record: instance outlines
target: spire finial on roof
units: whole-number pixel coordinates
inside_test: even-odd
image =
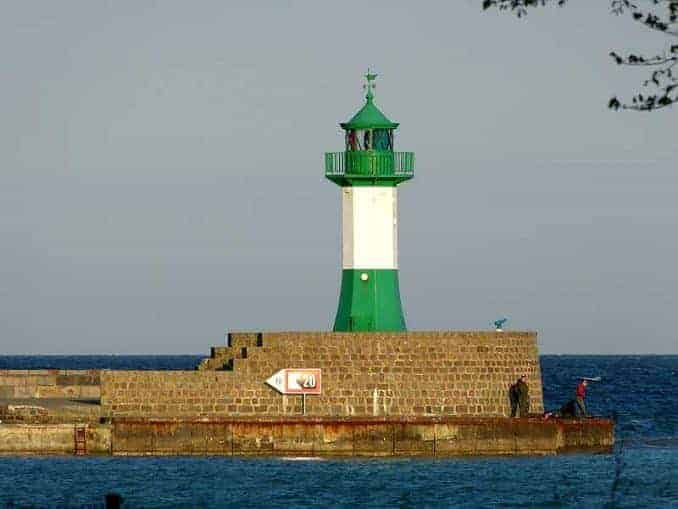
[[[378,75],[369,68],[364,76],[365,80],[363,88],[366,92],[365,98],[366,102],[358,112],[348,121],[340,124],[342,128],[346,130],[363,129],[394,129],[398,127],[398,123],[394,123],[385,116],[374,103],[373,98],[374,98],[375,80]]]
[[[366,78],[366,82],[362,87],[367,90],[366,100],[371,103],[374,96],[373,91],[376,86],[374,82],[378,74],[372,72],[369,67],[367,73],[363,76]]]

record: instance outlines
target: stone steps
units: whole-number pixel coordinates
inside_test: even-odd
[[[263,333],[229,333],[227,338],[228,346],[215,346],[211,348],[210,357],[203,359],[198,366],[197,369],[201,371],[230,371],[234,369],[234,361],[237,359],[246,359],[252,350],[263,346]]]

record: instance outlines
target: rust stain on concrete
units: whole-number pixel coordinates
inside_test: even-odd
[[[176,419],[169,420],[116,418],[112,420],[113,453],[126,455],[159,454],[294,455],[333,456],[390,456],[503,455],[553,454],[569,451],[601,451],[610,450],[614,442],[612,421],[604,419],[588,419],[580,421],[533,418],[512,419],[506,418],[444,418],[440,417],[380,418],[260,418]]]

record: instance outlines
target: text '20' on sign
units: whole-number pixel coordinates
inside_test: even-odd
[[[287,369],[283,369],[277,372],[265,382],[278,391],[283,394],[312,394],[319,395],[322,391],[322,378],[321,369],[315,368],[291,368]]]

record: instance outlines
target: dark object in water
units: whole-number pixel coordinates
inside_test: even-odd
[[[119,494],[115,493],[109,493],[105,495],[105,509],[120,509],[122,505],[122,498]]]

